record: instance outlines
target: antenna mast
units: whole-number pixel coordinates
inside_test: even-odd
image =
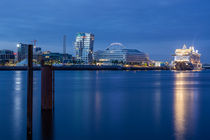
[[[66,54],[66,35],[64,35],[63,40],[63,54]]]
[[[63,62],[64,64],[64,60],[66,59],[66,35],[64,35],[63,40]]]

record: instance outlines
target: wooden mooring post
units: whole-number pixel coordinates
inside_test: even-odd
[[[41,75],[41,107],[42,125],[42,139],[45,140],[53,140],[53,115],[55,98],[54,89],[55,84],[54,81],[54,71],[52,66],[48,65],[44,65],[44,62],[42,62]]]
[[[41,109],[42,111],[46,111],[53,110],[54,108],[54,71],[52,66],[47,65],[43,65],[41,69]]]
[[[53,131],[54,133],[54,127],[53,112],[50,110],[44,110],[46,111],[42,111],[41,114],[41,126],[42,140],[53,140],[54,138]]]
[[[33,118],[32,120],[33,116],[33,45],[28,45],[28,69],[27,86],[27,138],[28,140],[32,140],[32,124]]]
[[[42,123],[43,128],[45,128],[50,124],[50,128],[53,127],[52,118],[53,120],[53,115],[52,111],[54,110],[55,94],[54,92],[55,92],[54,88],[55,86],[55,82],[54,75],[55,77],[54,71],[52,66],[46,65],[42,65],[41,72],[41,100],[42,120],[43,125]],[[28,68],[27,87],[27,140],[32,140],[32,134],[33,110],[33,45],[28,45]],[[47,136],[50,136],[52,132],[53,131],[46,131],[46,134],[43,135]],[[45,123],[45,121],[48,122],[47,119],[48,118],[52,121],[49,121],[50,123]]]

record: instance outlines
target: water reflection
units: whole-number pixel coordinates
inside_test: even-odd
[[[22,72],[20,71],[15,71],[14,79],[15,83],[14,85],[15,87],[15,92],[17,92],[21,90],[22,88]]]
[[[155,117],[157,125],[160,125],[161,111],[161,89],[159,88],[155,90],[154,100],[155,100],[154,106],[155,112]]]
[[[96,129],[99,129],[99,125],[101,124],[99,124],[101,117],[100,119],[101,115],[100,117],[101,113],[101,100],[100,85],[99,73],[100,72],[96,71],[96,76],[94,77],[96,77],[95,81],[96,79],[95,84],[96,89],[95,96],[95,114],[96,118],[95,119]]]
[[[13,106],[14,112],[13,110],[14,114],[13,116],[14,118],[14,122],[13,120],[14,124],[15,136],[16,137],[20,134],[21,130],[20,128],[21,124],[21,123],[20,119],[21,120],[23,116],[22,117],[23,112],[22,108],[23,104],[22,106],[23,103],[22,98],[23,100],[22,95],[22,88],[23,82],[22,84],[23,79],[22,78],[23,76],[21,71],[15,71],[14,78],[14,82],[13,86],[14,84],[13,90],[14,88],[14,97],[13,95],[14,102]]]
[[[156,86],[155,91],[154,99],[155,101],[154,107],[155,111],[155,117],[156,121],[159,125],[160,121],[161,111],[161,77],[160,73],[159,73],[155,75],[155,79],[156,77],[154,84],[155,88]]]
[[[174,122],[175,136],[177,140],[181,140],[185,139],[187,131],[192,131],[194,126],[195,118],[195,110],[196,112],[195,103],[195,98],[196,90],[195,85],[197,84],[195,81],[190,79],[196,76],[194,73],[187,73],[181,72],[179,73],[175,73],[174,75],[175,79],[174,86]],[[191,128],[190,128],[186,126],[190,124]]]

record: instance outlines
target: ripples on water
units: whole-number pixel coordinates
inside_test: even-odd
[[[53,139],[57,140],[62,139],[105,139],[175,139],[179,140],[190,139],[210,139],[208,130],[210,130],[210,109],[210,96],[209,92],[210,88],[210,71],[194,72],[147,71],[58,71],[56,74],[56,87],[55,110],[54,114],[42,114],[40,104],[40,72],[34,72],[34,99],[33,122],[33,139]],[[17,140],[21,140],[26,139],[26,84],[27,72],[19,71],[14,72],[0,72],[0,109],[1,113],[0,118],[0,139]]]

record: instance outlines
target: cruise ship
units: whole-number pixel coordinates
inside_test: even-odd
[[[173,55],[174,57],[174,61],[173,63],[176,70],[200,70],[202,69],[202,65],[200,61],[200,56],[201,56],[198,52],[198,50],[195,50],[194,46],[190,46],[188,49],[186,45],[184,45],[182,49],[177,49],[175,50],[175,54]]]

